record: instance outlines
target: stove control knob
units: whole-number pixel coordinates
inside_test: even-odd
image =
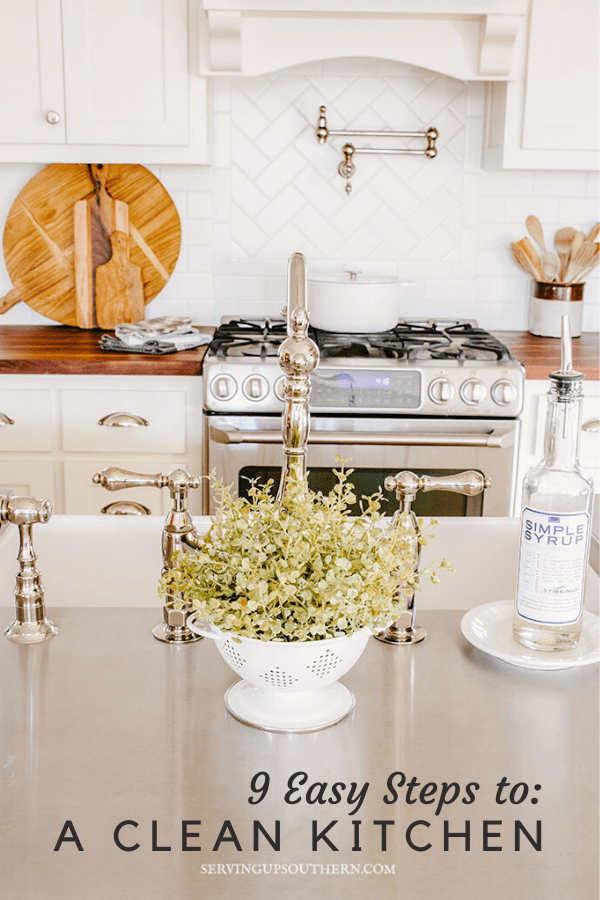
[[[235,380],[231,375],[223,373],[216,376],[210,383],[210,390],[213,396],[218,400],[227,401],[233,398],[237,391],[237,384]]]
[[[428,391],[429,398],[436,404],[444,404],[449,402],[453,399],[455,391],[454,387],[448,379],[441,377],[431,382]]]
[[[460,391],[460,395],[463,401],[468,405],[473,406],[482,401],[485,397],[486,392],[484,384],[480,380],[473,378],[464,382],[461,386]]]
[[[247,377],[242,384],[242,388],[244,395],[248,400],[255,401],[261,401],[269,394],[269,384],[265,377],[258,374],[254,374]]]
[[[285,385],[285,376],[281,376],[276,380],[274,387],[274,391],[276,396],[279,400],[284,401],[284,393],[283,393]]]
[[[494,402],[501,406],[508,406],[516,399],[517,393],[515,385],[510,381],[505,379],[501,379],[494,384],[491,389],[491,396]]]

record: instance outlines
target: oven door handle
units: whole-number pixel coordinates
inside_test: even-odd
[[[357,434],[346,432],[334,432],[314,431],[310,433],[308,443],[317,444],[347,445],[426,446],[478,447],[505,449],[514,445],[515,435],[514,429],[495,429],[488,433],[471,434],[467,433],[399,433],[395,434],[372,432],[364,434]],[[216,443],[225,444],[241,444],[245,443],[266,444],[282,443],[282,431],[249,431],[219,427],[210,424],[210,439]]]

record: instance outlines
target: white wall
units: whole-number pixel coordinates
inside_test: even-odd
[[[182,251],[175,271],[162,293],[147,307],[147,316],[190,314],[198,324],[216,324],[223,314],[278,314],[284,301],[287,256],[298,249],[306,254],[310,270],[358,268],[365,272],[395,273],[416,283],[405,291],[404,316],[469,316],[490,329],[526,329],[530,279],[513,261],[508,244],[524,236],[527,214],[537,214],[550,241],[558,228],[569,224],[587,231],[599,217],[598,173],[506,172],[482,170],[485,84],[460,82],[422,69],[394,63],[347,59],[316,63],[257,78],[222,78],[212,81],[213,166],[151,166],[172,196],[182,218]],[[358,156],[353,192],[348,198],[337,169],[344,140],[337,138],[319,146],[314,135],[319,105],[326,104],[329,128],[416,130],[432,125],[440,131],[438,158]],[[33,165],[0,164],[0,222],[4,221],[18,190],[42,167]],[[600,330],[598,273],[585,285],[584,330]],[[44,323],[49,321],[20,303],[0,318],[0,324]],[[12,287],[3,263],[0,269],[0,295]]]

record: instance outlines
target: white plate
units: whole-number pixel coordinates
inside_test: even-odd
[[[600,660],[600,618],[590,612],[584,612],[581,640],[576,648],[558,651],[534,651],[522,645],[514,639],[512,632],[513,600],[485,604],[475,608],[466,613],[461,622],[461,630],[466,639],[481,651],[515,666],[541,670],[559,670],[593,663]]]

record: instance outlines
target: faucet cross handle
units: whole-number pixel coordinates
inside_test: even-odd
[[[0,501],[0,523],[13,523],[18,527],[20,542],[17,559],[20,565],[14,590],[16,611],[15,619],[4,632],[6,638],[17,643],[35,643],[47,640],[59,632],[57,626],[46,617],[43,588],[40,574],[35,564],[37,557],[33,545],[32,528],[34,524],[45,524],[51,519],[52,507],[48,501],[27,497],[13,497],[1,496]]]

